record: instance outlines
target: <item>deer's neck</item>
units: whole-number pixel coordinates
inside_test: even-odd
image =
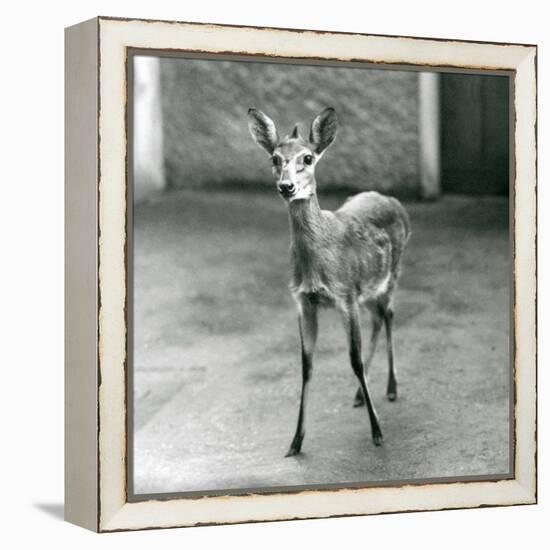
[[[295,295],[304,294],[317,303],[332,303],[332,295],[326,283],[331,278],[327,275],[326,244],[329,240],[327,233],[326,220],[320,208],[316,195],[314,195],[308,199],[295,201],[289,204],[289,210],[291,237],[292,279],[291,287]]]
[[[291,247],[296,260],[297,256],[302,258],[309,257],[315,254],[315,252],[323,238],[325,229],[323,217],[316,194],[307,199],[294,201],[289,204],[289,211],[291,238]]]
[[[309,198],[304,200],[297,200],[290,203],[289,208],[290,225],[292,242],[304,240],[307,241],[314,241],[322,234],[323,228],[323,222],[322,215],[316,193]]]

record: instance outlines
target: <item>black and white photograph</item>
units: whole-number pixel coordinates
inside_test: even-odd
[[[550,478],[543,470],[550,450],[548,382],[550,304],[546,273],[550,272],[549,164],[550,35],[542,4],[529,0],[514,5],[466,0],[453,6],[430,0],[371,3],[279,0],[269,4],[246,0],[185,2],[126,0],[48,4],[23,0],[5,8],[2,107],[4,350],[2,488],[5,512],[0,546],[9,550],[54,545],[74,549],[333,550],[343,544],[401,550],[532,550],[548,537]]]
[[[510,134],[512,77],[487,71],[425,71],[404,67],[174,54],[134,52],[129,57],[129,186],[131,233],[129,252],[129,435],[130,485],[135,496],[182,493],[269,491],[510,478],[513,472],[512,281],[510,180],[514,163]]]

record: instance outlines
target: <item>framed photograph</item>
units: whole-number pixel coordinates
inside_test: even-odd
[[[523,504],[536,503],[536,46],[288,29],[263,28],[100,17],[66,29],[66,520],[98,532]]]

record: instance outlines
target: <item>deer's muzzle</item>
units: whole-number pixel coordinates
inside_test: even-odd
[[[296,189],[294,183],[290,181],[285,181],[287,182],[279,182],[278,185],[278,189],[280,194],[285,198],[289,198],[295,193]]]

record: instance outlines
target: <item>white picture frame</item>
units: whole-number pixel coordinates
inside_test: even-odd
[[[536,503],[536,151],[537,93],[536,76],[537,48],[533,45],[459,41],[161,21],[129,20],[100,17],[66,29],[66,457],[65,515],[68,521],[98,532],[385,513],[405,511],[525,504]],[[512,479],[381,486],[232,495],[210,495],[199,498],[180,496],[135,500],[128,494],[127,425],[127,215],[127,162],[128,56],[131,49],[244,56],[356,63],[452,70],[468,69],[509,72],[513,75],[514,143],[513,221],[514,325],[514,475]]]

